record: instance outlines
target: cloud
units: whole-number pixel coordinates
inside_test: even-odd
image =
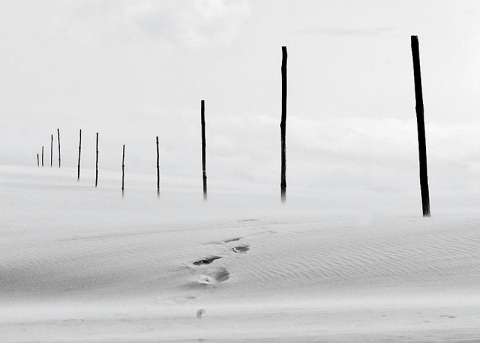
[[[337,37],[342,37],[361,36],[365,37],[370,36],[376,36],[384,34],[391,32],[396,29],[392,27],[381,26],[377,27],[355,28],[351,27],[352,28],[320,26],[322,27],[318,27],[301,30],[301,33],[312,35],[330,36]]]
[[[95,0],[97,1],[70,2],[69,15],[58,18],[59,30],[67,35],[85,40],[137,40],[139,36],[159,42],[168,42],[176,46],[192,48],[222,44],[230,44],[237,36],[244,22],[250,16],[250,8],[247,0],[196,0],[192,1],[176,0],[155,1],[151,0],[129,1]]]

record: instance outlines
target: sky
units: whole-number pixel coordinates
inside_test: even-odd
[[[99,131],[100,169],[120,171],[122,146],[126,144],[126,171],[155,176],[156,151],[155,136],[160,139],[162,180],[201,180],[201,147],[200,100],[205,99],[207,135],[207,171],[210,188],[238,185],[280,188],[281,46],[288,48],[287,153],[287,192],[322,192],[326,190],[347,189],[362,192],[410,192],[419,198],[418,159],[414,88],[410,36],[419,36],[427,141],[427,152],[431,192],[478,192],[480,176],[480,1],[437,1],[199,0],[131,1],[1,0],[0,8],[0,164],[34,166],[43,144],[49,161],[50,135],[60,128],[62,148],[62,166],[75,169],[77,163],[78,131],[82,129],[82,168],[95,168],[95,133]]]

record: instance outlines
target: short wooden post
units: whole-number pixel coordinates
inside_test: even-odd
[[[60,132],[58,128],[57,127],[58,141],[58,153],[59,161],[58,159],[59,163],[59,169],[61,166],[61,156],[60,141]]]
[[[39,154],[38,153],[36,154],[37,158],[37,167],[39,167]]]
[[[54,138],[52,133],[51,138],[51,145],[50,154],[51,152],[50,157],[51,167],[53,167],[53,142]]]
[[[424,110],[421,77],[419,51],[419,44],[417,36],[411,36],[411,44],[413,61],[414,77],[415,88],[416,106],[417,128],[418,133],[419,155],[420,180],[423,216],[426,217],[430,217],[430,206],[428,180],[427,167],[426,142],[424,116]]]
[[[44,167],[44,146],[42,146],[42,167]]]
[[[160,169],[159,164],[160,160],[159,147],[159,138],[160,137],[156,136],[156,146],[157,158],[156,162],[158,163],[156,164],[157,170],[157,195],[160,195]]]
[[[122,191],[122,196],[124,193],[124,182],[125,166],[125,145],[123,145],[123,149],[122,162],[122,189],[121,187]]]
[[[280,127],[281,129],[281,200],[284,201],[286,200],[286,140],[286,119],[287,89],[287,50],[286,46],[282,46],[282,64],[281,68],[282,82],[282,111]]]
[[[202,137],[202,160],[203,182],[203,194],[205,200],[207,197],[207,184],[206,163],[206,143],[205,122],[205,101],[201,99],[201,115]]]
[[[82,135],[82,131],[80,128],[79,133],[79,145],[78,156],[77,173],[77,181],[81,180],[80,179],[80,174],[81,156],[81,143]]]
[[[98,158],[99,154],[98,145],[98,139],[99,135],[97,131],[96,136],[96,166],[95,187],[97,187],[98,183]]]

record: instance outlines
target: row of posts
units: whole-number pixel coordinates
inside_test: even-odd
[[[411,44],[414,75],[416,106],[416,112],[418,139],[419,155],[420,182],[423,216],[427,217],[430,216],[430,206],[428,182],[427,165],[426,144],[423,100],[421,79],[418,36],[411,36]],[[286,129],[287,107],[287,50],[286,46],[282,46],[281,82],[282,86],[281,113],[280,131],[281,137],[281,179],[280,186],[282,202],[286,201]],[[202,147],[202,170],[203,192],[204,199],[207,198],[206,148],[205,111],[205,101],[201,99],[201,125]],[[157,135],[156,139],[157,159],[157,194],[160,194],[159,140]],[[78,161],[77,174],[77,180],[80,180],[81,145],[82,133],[80,128],[79,139]],[[95,188],[98,184],[98,131],[96,134],[96,159]],[[122,164],[122,195],[124,192],[125,154],[125,145],[123,145]],[[61,167],[60,131],[61,130],[57,129],[58,153],[58,166]],[[50,165],[53,166],[53,144],[54,138],[52,133],[51,138]],[[42,168],[44,165],[44,146],[42,146],[41,160]],[[37,153],[37,165],[40,166],[40,157]]]
[[[61,166],[61,156],[60,137],[60,133],[59,129],[57,129],[58,153],[58,163],[59,169]],[[52,133],[51,137],[51,141],[50,158],[50,166],[53,167],[53,150],[54,140],[54,136]],[[42,146],[41,158],[41,162],[42,168],[44,165],[44,146]],[[37,156],[37,166],[40,166],[40,157],[38,153]]]
[[[77,165],[77,181],[81,180],[80,179],[81,163],[82,130],[80,128],[79,133],[78,162]],[[95,180],[95,187],[99,186],[98,185],[98,165],[99,159],[99,134],[97,131],[96,136],[96,157]],[[159,139],[157,135],[156,139],[157,157],[157,194],[160,194],[160,177],[159,156]],[[121,185],[122,194],[124,193],[125,179],[125,145],[124,143],[122,154],[122,187]],[[61,163],[60,132],[57,128],[58,138],[59,167],[61,167]],[[53,166],[53,135],[51,135],[51,149],[50,153],[51,167]],[[44,166],[44,146],[42,146],[41,161],[42,168]],[[41,155],[37,154],[37,166],[40,167],[40,156]],[[206,183],[204,187],[206,193]],[[202,102],[203,105],[203,99]]]

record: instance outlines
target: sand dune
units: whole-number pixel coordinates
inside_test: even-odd
[[[297,342],[315,341],[428,341],[435,342],[471,340],[480,338],[480,260],[478,218],[474,216],[431,218],[377,216],[371,217],[327,218],[310,208],[307,221],[287,211],[289,204],[231,212],[224,201],[195,202],[181,197],[168,203],[140,189],[124,198],[112,189],[89,189],[81,184],[70,183],[60,175],[44,177],[57,185],[51,188],[27,180],[28,172],[16,177],[4,178],[1,186],[3,190],[0,251],[0,342],[90,341],[94,342],[141,341],[272,341]]]

